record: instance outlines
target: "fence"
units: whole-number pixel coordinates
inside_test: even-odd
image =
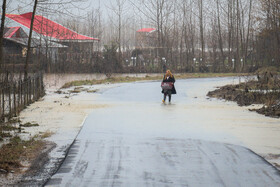
[[[25,80],[21,80],[14,82],[10,82],[2,83],[0,86],[0,123],[5,122],[5,120],[9,119],[18,115],[21,110],[22,110],[28,105],[37,100],[45,94],[44,90],[43,79],[43,75],[42,73],[38,73],[30,77]]]

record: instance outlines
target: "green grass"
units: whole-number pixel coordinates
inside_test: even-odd
[[[1,125],[0,128],[0,132],[7,131],[13,131],[18,130],[18,127],[16,127],[10,124],[3,124],[5,125]]]
[[[114,77],[108,78],[101,80],[87,80],[73,81],[65,84],[60,88],[68,88],[73,86],[92,85],[110,83],[123,83],[128,82],[143,81],[156,80],[160,80],[163,78],[163,74],[159,76],[134,77]],[[203,78],[218,77],[222,77],[239,76],[246,75],[248,74],[229,73],[189,73],[185,74],[174,74],[175,78],[178,79],[197,78]]]
[[[1,124],[0,125],[0,142],[4,140],[4,138],[8,138],[12,137],[12,134],[9,132],[13,131],[17,131],[20,129],[13,124],[15,123],[7,122],[7,123]]]
[[[19,125],[22,127],[33,127],[38,126],[40,125],[36,123],[32,123],[28,122],[24,124]]]
[[[0,141],[4,140],[3,139],[3,138],[12,137],[12,135],[10,133],[6,132],[4,132],[0,131]]]
[[[16,171],[21,167],[22,167],[21,162],[22,159],[27,159],[32,160],[35,156],[44,146],[45,142],[39,139],[39,140],[32,138],[31,140],[25,141],[16,136],[16,137],[11,138],[9,143],[4,145],[0,148],[0,169],[4,169],[8,172],[13,171],[11,170]]]
[[[243,73],[189,73],[187,74],[180,74],[176,76],[177,75],[174,75],[176,79],[180,79],[195,78],[204,78],[221,77],[225,77],[242,76],[246,76],[249,74]]]
[[[49,137],[53,135],[54,133],[50,131],[46,131],[48,132],[41,133],[40,138],[44,139]]]
[[[65,84],[62,88],[68,88],[74,86],[91,85],[99,84],[112,83],[116,83],[131,82],[145,80],[154,80],[161,79],[158,77],[151,77],[147,76],[142,78],[136,77],[113,77],[100,80],[87,80],[73,81]]]

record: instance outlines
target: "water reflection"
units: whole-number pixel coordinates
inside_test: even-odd
[[[239,83],[239,78],[208,78],[204,79],[195,79],[179,80],[175,83],[178,94],[172,96],[172,103],[162,104],[162,95],[159,81],[144,83],[131,83],[123,84],[119,87],[107,90],[99,97],[102,102],[114,103],[116,107],[111,109],[107,114],[99,113],[105,117],[110,113],[110,119],[117,121],[122,117],[122,123],[113,125],[117,126],[116,131],[134,134],[139,132],[151,136],[160,136],[203,139],[205,140],[223,142],[245,146],[260,154],[278,153],[280,149],[280,132],[279,119],[270,118],[248,111],[248,107],[240,107],[235,103],[209,98],[206,95],[208,91],[213,90],[218,86],[235,83]],[[91,117],[95,119],[96,113]]]

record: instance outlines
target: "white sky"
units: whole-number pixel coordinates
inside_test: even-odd
[[[48,7],[54,10],[65,11],[65,15],[67,16],[68,15],[73,14],[76,16],[82,16],[92,9],[96,9],[99,7],[99,3],[100,3],[100,7],[105,16],[107,13],[107,8],[105,7],[109,6],[110,0],[105,0],[107,1],[101,0],[86,0],[88,1],[86,2],[81,2],[75,3],[70,5],[65,3],[61,4],[61,2],[68,2],[71,0],[49,0],[48,2],[54,3],[50,5],[44,6],[45,7],[43,8]],[[7,5],[7,13],[20,14],[28,12],[31,12],[33,8],[34,0],[8,0]],[[44,10],[42,10],[42,2],[37,9],[37,13],[41,13],[39,12]],[[2,6],[2,0],[0,0],[1,4]],[[57,2],[59,4],[53,4]],[[43,0],[39,0],[39,2],[42,1]],[[107,5],[104,4],[107,3]],[[73,0],[76,1],[78,0]]]

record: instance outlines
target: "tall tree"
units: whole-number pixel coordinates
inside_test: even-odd
[[[236,44],[236,55],[235,64],[236,64],[234,68],[235,68],[234,71],[239,71],[240,67],[240,45],[239,40],[240,40],[239,36],[240,32],[239,33],[240,29],[240,11],[239,0],[236,0],[236,33],[235,31],[236,35],[236,40],[235,38]]]
[[[251,25],[251,20],[252,4],[252,0],[250,0],[249,8],[248,19],[247,29],[246,40],[245,49],[245,53],[244,57],[245,55],[244,63],[247,63],[248,47],[249,45],[249,40]]]
[[[205,47],[204,32],[204,23],[203,23],[204,21],[203,16],[204,18],[203,9],[203,0],[201,0],[197,3],[199,3],[199,26],[200,34],[201,50],[201,63],[203,64],[199,64],[203,66],[204,66],[205,56]]]
[[[3,71],[4,65],[3,48],[3,44],[4,30],[5,23],[6,9],[6,0],[3,0],[2,9],[1,25],[0,32],[0,74]]]
[[[34,3],[32,15],[30,26],[30,30],[28,40],[27,52],[25,64],[24,71],[24,79],[27,79],[28,73],[28,67],[30,58],[31,48],[32,35],[33,29],[33,25],[36,12],[37,4],[38,4],[38,0],[35,0]]]
[[[220,0],[216,0],[217,12],[218,32],[218,36],[219,46],[221,54],[221,57],[223,68],[225,67],[224,60],[225,62],[225,58],[223,46],[222,30],[221,26],[220,13]]]
[[[117,20],[117,36],[118,54],[118,60],[120,63],[122,56],[121,58],[122,48],[122,34],[124,26],[124,18],[125,8],[126,0],[115,0],[113,5],[113,2],[109,8],[114,13],[113,17],[115,18],[116,16]]]

